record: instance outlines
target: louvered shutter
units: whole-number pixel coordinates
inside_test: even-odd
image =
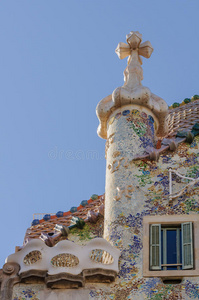
[[[150,269],[153,270],[161,270],[161,225],[159,224],[152,224],[150,227]]]
[[[192,222],[186,222],[188,223],[183,223],[181,224],[182,238],[182,269],[193,269],[193,245]]]

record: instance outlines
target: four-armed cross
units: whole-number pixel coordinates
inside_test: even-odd
[[[132,31],[126,36],[126,40],[128,44],[121,42],[118,45],[115,51],[120,59],[123,59],[128,56],[132,55],[132,52],[135,51],[137,52],[140,64],[142,64],[142,61],[140,55],[146,58],[150,58],[151,55],[153,51],[153,48],[150,42],[148,41],[141,43],[142,39],[142,34],[141,34],[137,31]]]
[[[140,56],[145,56],[143,57],[148,58],[152,55],[153,49],[151,43],[148,41],[141,43],[142,39],[142,35],[137,31],[132,31],[126,36],[127,44],[120,42],[115,50],[120,59],[126,58],[125,57],[129,56],[127,66],[124,72],[124,79],[125,83],[124,86],[129,89],[132,89],[136,87],[141,85],[141,81],[143,78],[143,71],[141,67],[142,63],[142,60]]]

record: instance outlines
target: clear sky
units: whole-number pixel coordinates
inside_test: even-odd
[[[82,200],[89,199],[93,193],[103,194],[105,189],[105,164],[104,153],[105,141],[98,137],[96,133],[98,122],[95,112],[96,105],[103,98],[112,93],[115,88],[123,85],[123,74],[126,64],[126,59],[120,61],[114,51],[119,42],[126,42],[125,36],[131,31],[139,31],[143,36],[143,41],[149,40],[155,49],[150,59],[143,59],[144,78],[143,85],[148,86],[152,92],[160,96],[170,104],[199,93],[198,73],[199,69],[199,0],[194,0],[138,0],[108,0],[72,0],[0,0],[0,96],[1,100],[0,121],[0,165],[1,239],[0,262],[2,267],[4,260],[9,254],[14,253],[16,245],[22,245],[25,232],[32,222],[32,213],[55,213],[60,210],[67,211],[73,206],[78,206]],[[95,153],[93,158],[90,153]]]

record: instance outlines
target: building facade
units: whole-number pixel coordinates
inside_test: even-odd
[[[169,108],[165,101],[142,85],[143,74],[141,56],[149,58],[154,50],[149,42],[143,42],[140,32],[131,32],[127,37],[127,43],[119,43],[116,52],[121,59],[128,57],[128,62],[124,74],[124,85],[118,88],[109,96],[100,101],[97,107],[97,115],[99,119],[98,135],[106,140],[106,179],[105,196],[92,195],[88,201],[82,201],[79,207],[73,207],[67,212],[59,212],[55,215],[45,215],[38,219],[34,219],[31,227],[27,229],[23,247],[18,247],[15,253],[9,256],[0,272],[1,288],[1,299],[19,300],[24,299],[61,299],[138,299],[199,299],[199,293],[199,224],[199,199],[198,194],[199,172],[198,164],[199,154],[198,144],[199,140],[199,96],[195,95],[191,99],[187,98],[181,103],[175,103]]]

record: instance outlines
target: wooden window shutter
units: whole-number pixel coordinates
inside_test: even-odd
[[[153,270],[161,270],[161,225],[159,224],[152,224],[150,227],[150,269]]]
[[[188,223],[183,223],[181,224],[182,238],[182,269],[193,269],[193,239],[192,226],[192,222],[186,222]]]

